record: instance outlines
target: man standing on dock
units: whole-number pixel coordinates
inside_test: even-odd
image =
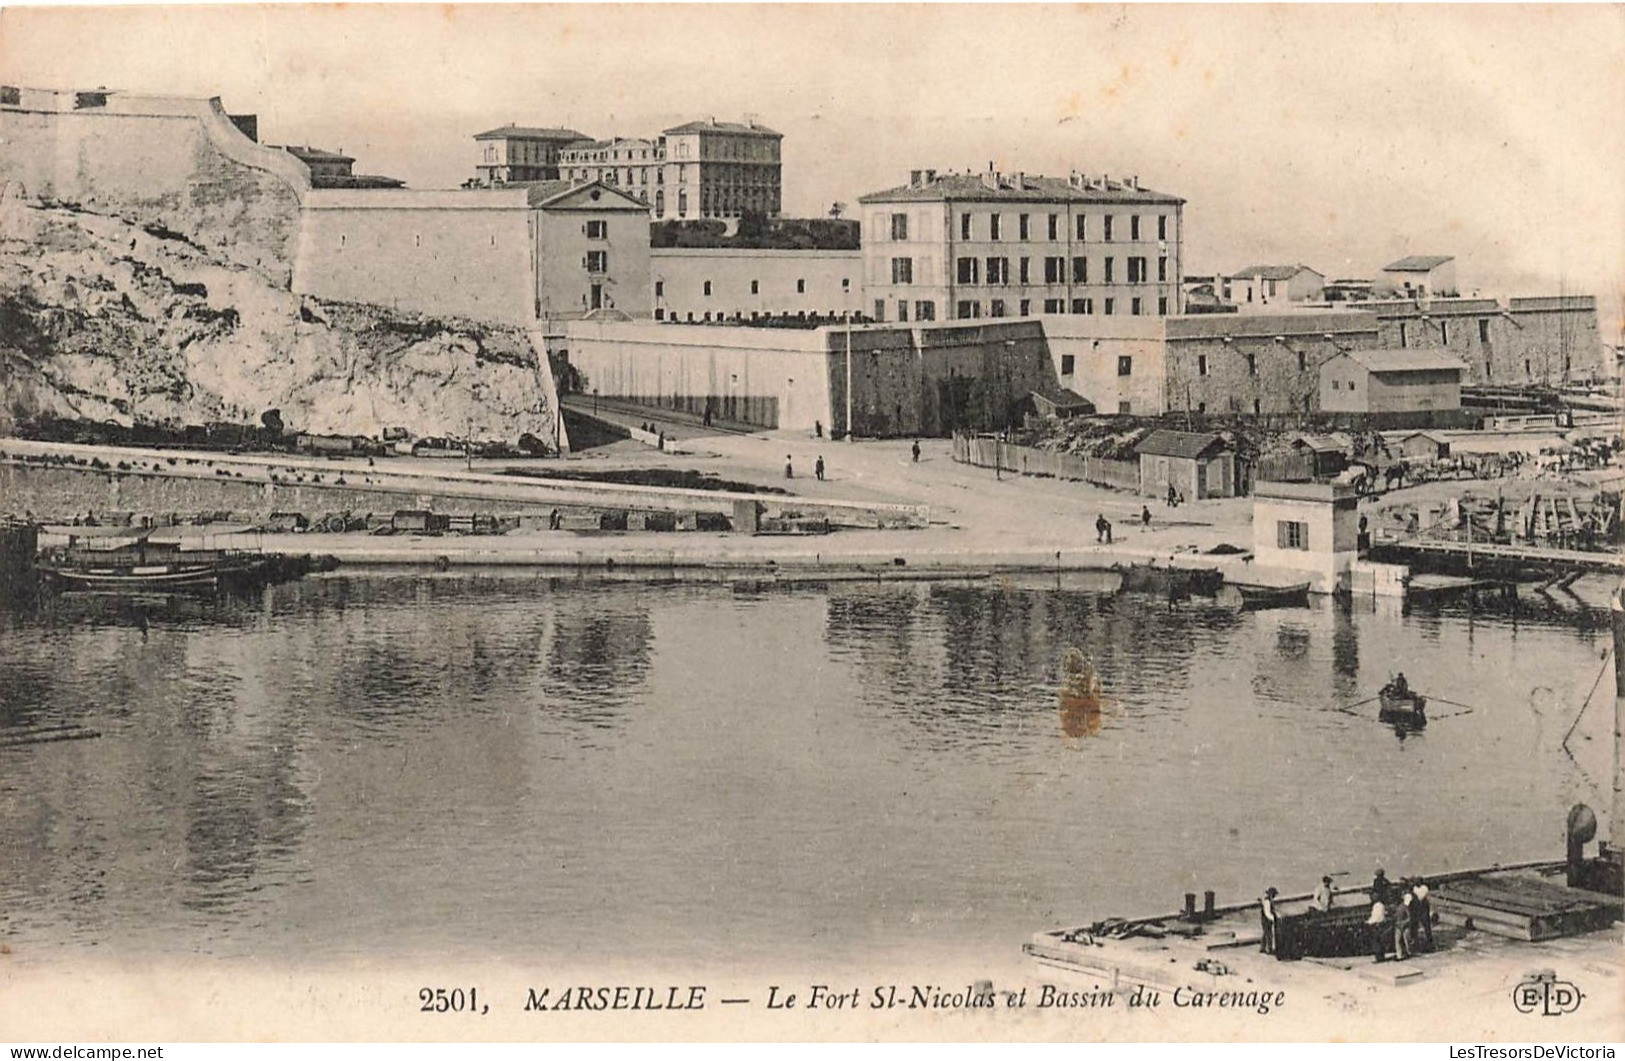
[[[1277,940],[1278,916],[1275,904],[1275,899],[1278,893],[1275,887],[1267,887],[1260,902],[1262,928],[1261,951],[1266,954],[1275,954],[1277,950]]]
[[[1311,901],[1314,909],[1324,912],[1331,909],[1333,901],[1332,877],[1324,875],[1321,882],[1315,891]]]
[[[1386,959],[1388,936],[1386,907],[1382,899],[1374,890],[1372,907],[1367,923],[1373,948],[1374,960],[1379,963]]]
[[[1411,892],[1415,897],[1413,913],[1417,927],[1417,934],[1425,949],[1430,952],[1434,949],[1434,942],[1430,903],[1428,898],[1430,891],[1422,878],[1416,878]]]
[[[1411,955],[1412,909],[1411,904],[1414,897],[1407,891],[1395,906],[1394,921],[1394,948],[1396,960],[1407,960]]]

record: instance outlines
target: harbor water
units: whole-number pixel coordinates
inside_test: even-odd
[[[99,738],[0,746],[0,931],[16,962],[35,956],[229,956],[310,961],[458,956],[589,964],[866,962],[1013,955],[1035,930],[1176,908],[1184,891],[1216,890],[1221,902],[1310,888],[1326,871],[1357,887],[1381,864],[1391,877],[1563,854],[1563,814],[1576,799],[1607,807],[1608,719],[1594,708],[1563,744],[1585,701],[1607,695],[1608,616],[1600,604],[1454,603],[1427,612],[1318,599],[1307,609],[1242,611],[1234,601],[1114,594],[1105,578],[811,586],[740,593],[725,585],[594,584],[511,572],[321,576],[240,599],[58,597],[0,612],[0,733],[72,724]],[[1426,732],[1402,736],[1378,722],[1371,698],[1396,669],[1434,699]],[[1101,680],[1100,713],[1063,706],[1064,659],[1075,648]]]

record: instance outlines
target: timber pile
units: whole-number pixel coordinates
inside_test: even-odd
[[[64,741],[96,738],[101,736],[100,732],[77,724],[61,724],[57,725],[44,725],[0,727],[0,749],[11,748]]]
[[[1442,921],[1469,926],[1480,931],[1512,939],[1536,941],[1606,929],[1621,913],[1625,901],[1527,877],[1483,877],[1452,881],[1437,888],[1432,901]]]

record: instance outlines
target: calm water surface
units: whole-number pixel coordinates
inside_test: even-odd
[[[1303,891],[1324,871],[1432,871],[1561,853],[1561,817],[1572,799],[1597,800],[1607,720],[1577,733],[1578,763],[1560,745],[1604,664],[1605,614],[1580,607],[1405,614],[1371,605],[1251,612],[1200,598],[1181,608],[1088,583],[836,586],[745,595],[717,586],[598,585],[512,575],[327,577],[228,602],[70,598],[0,614],[0,726],[83,723],[101,739],[0,749],[0,933],[17,953],[205,954],[316,958],[458,955],[596,962],[842,960],[1011,953],[1034,931],[1109,915],[1172,909],[1186,889],[1247,898],[1267,884]],[[1436,704],[1430,730],[1401,741],[1364,703],[1396,668],[1426,692],[1473,708]],[[1058,708],[1062,657],[1076,647],[1098,668],[1108,705],[1092,735]]]

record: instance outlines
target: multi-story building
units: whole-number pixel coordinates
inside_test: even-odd
[[[473,184],[484,187],[509,183],[560,180],[560,153],[566,145],[586,140],[584,134],[570,129],[523,127],[510,124],[475,135],[478,158]]]
[[[781,210],[781,134],[753,122],[729,123],[706,119],[669,128],[655,139],[619,138],[598,141],[582,139],[565,147],[559,155],[560,177],[576,181],[601,180],[647,203],[654,219],[736,218],[749,211],[775,217]]]
[[[874,319],[900,321],[1070,314],[1109,316],[1164,316],[1181,312],[1182,198],[1140,188],[1137,177],[1119,181],[1076,174],[1063,178],[997,173],[940,175],[934,170],[913,171],[909,184],[863,197],[865,284]]]

